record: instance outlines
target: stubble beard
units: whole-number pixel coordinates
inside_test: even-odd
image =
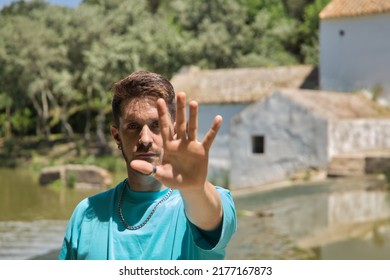
[[[134,169],[130,166],[130,162],[131,162],[126,155],[123,148],[121,150],[122,156],[126,163],[127,170],[130,176],[130,173],[133,173],[137,175],[141,175],[148,176],[148,175],[138,171]],[[156,155],[156,159],[152,161],[146,161],[154,165],[158,165],[162,164],[162,160],[163,150],[161,149],[162,150],[155,151]]]

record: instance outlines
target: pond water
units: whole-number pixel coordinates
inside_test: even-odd
[[[30,171],[19,169],[0,169],[0,259],[21,259],[44,258],[48,259],[52,258],[57,254],[62,242],[67,220],[70,216],[76,204],[84,198],[95,193],[102,191],[101,189],[88,189],[82,190],[57,187],[41,187],[38,183],[38,179]]]
[[[238,216],[238,230],[227,250],[227,259],[390,259],[390,202],[389,193],[381,188],[383,181],[365,178],[338,180],[294,186],[244,195],[234,195]],[[0,169],[0,260],[11,259],[56,259],[61,245],[67,221],[77,203],[87,196],[103,191],[103,189],[90,189],[84,190],[63,188],[43,187],[38,185],[38,179],[26,170]]]
[[[350,178],[346,179],[329,180],[325,182],[297,185],[275,190],[235,197],[236,208],[240,214],[237,233],[234,237],[227,255],[228,259],[318,259],[322,260],[355,259],[365,260],[370,259],[390,259],[390,194],[384,182],[375,178]]]

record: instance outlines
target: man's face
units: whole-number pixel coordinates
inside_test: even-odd
[[[116,141],[121,147],[122,153],[129,167],[131,160],[144,160],[153,164],[161,164],[163,153],[163,143],[158,120],[158,113],[155,100],[149,99],[134,99],[128,101],[124,105],[121,116],[119,120],[119,127],[113,126],[111,128],[111,133]]]

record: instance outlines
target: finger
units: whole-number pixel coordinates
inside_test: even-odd
[[[150,163],[143,160],[132,160],[130,164],[131,168],[132,168],[137,171],[144,174],[145,175],[151,175],[155,176],[157,174],[158,168],[154,165]]]
[[[202,143],[206,150],[209,150],[220,128],[222,124],[222,117],[218,115],[218,116],[215,117],[213,123],[211,127],[205,136],[202,142]]]
[[[159,118],[159,122],[161,135],[164,143],[173,139],[173,137],[171,127],[172,124],[169,112],[168,111],[165,101],[161,98],[157,100],[157,107]]]
[[[176,134],[177,132],[176,138],[178,139],[187,137],[186,136],[186,98],[185,93],[181,92],[177,94],[177,102],[176,121]]]
[[[198,106],[197,102],[193,101],[189,103],[189,113],[188,132],[188,140],[190,141],[194,141],[197,139],[198,119]]]
[[[165,181],[169,183],[170,181],[170,186],[174,188],[174,181],[182,181],[183,179],[181,174],[174,174],[173,169],[166,165],[155,165],[150,163],[143,160],[134,160],[130,162],[130,164],[131,168],[145,175],[146,176],[152,176],[157,180],[158,180],[164,184]],[[174,179],[172,182],[172,178]]]

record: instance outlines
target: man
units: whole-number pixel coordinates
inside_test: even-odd
[[[59,259],[224,259],[226,247],[236,229],[236,215],[233,201],[229,192],[223,188],[213,186],[207,179],[209,150],[222,122],[222,117],[216,116],[209,131],[201,142],[197,141],[198,104],[193,101],[189,103],[189,117],[187,125],[186,112],[186,97],[184,93],[175,94],[173,87],[167,79],[155,73],[140,71],[132,74],[115,84],[113,88],[112,108],[115,122],[111,127],[111,133],[123,155],[127,166],[127,178],[114,188],[83,200],[76,208],[69,222]]]

